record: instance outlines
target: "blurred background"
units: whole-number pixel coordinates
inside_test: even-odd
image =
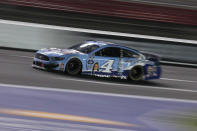
[[[197,82],[197,22],[197,1],[193,0],[0,0],[0,88],[2,88],[0,105],[0,127],[5,130],[20,129],[39,130],[34,128],[31,123],[37,125],[36,120],[43,121],[50,118],[50,122],[55,122],[56,128],[47,128],[47,130],[129,130],[179,130],[197,130],[196,122],[197,90],[196,86]],[[86,77],[73,77],[61,74],[34,70],[31,67],[32,59],[35,51],[41,48],[66,48],[86,40],[99,40],[112,42],[159,55],[163,68],[163,74],[161,79],[157,81],[132,83],[124,80],[109,80]],[[56,113],[51,116],[63,115],[67,124],[64,128],[57,123],[64,123],[57,117],[50,117],[51,113]],[[79,121],[73,118],[71,123],[65,114],[74,115],[74,118],[83,119]],[[69,91],[55,90],[51,95],[51,89],[69,89]],[[14,122],[17,127],[10,127],[9,122]],[[70,90],[80,91],[75,94],[70,93]],[[44,122],[40,130],[45,130]],[[34,115],[25,115],[24,111],[28,114],[39,113]],[[86,126],[81,126],[85,120]],[[110,94],[120,94],[120,96]],[[20,125],[21,122],[27,124]],[[48,87],[42,88],[40,92],[40,87]],[[43,89],[48,90],[45,93]],[[46,123],[52,125],[55,123]],[[102,96],[106,97],[105,101]],[[74,129],[74,126],[79,128]],[[48,116],[47,118],[42,115]]]

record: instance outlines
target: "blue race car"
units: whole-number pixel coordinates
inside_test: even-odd
[[[51,49],[42,49],[37,51],[34,57],[33,63],[32,67],[37,68],[49,70],[53,70],[65,72],[70,75],[76,75],[81,74],[92,75],[100,77],[113,77],[117,78],[134,80],[135,81],[142,80],[159,79],[161,75],[161,68],[159,60],[157,56],[150,54],[140,52],[134,49],[119,45],[107,42],[99,41],[86,41],[82,43],[75,45],[67,49],[49,48]]]

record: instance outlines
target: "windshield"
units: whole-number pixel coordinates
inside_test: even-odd
[[[68,49],[73,49],[87,54],[93,51],[98,48],[99,48],[99,46],[95,44],[91,43],[84,43],[82,44],[78,44],[71,47]]]

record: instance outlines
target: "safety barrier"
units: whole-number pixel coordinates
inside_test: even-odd
[[[196,52],[197,48],[197,44],[193,41],[184,41],[188,43],[181,42],[177,39],[160,39],[160,37],[147,36],[143,38],[143,35],[129,34],[114,32],[101,31],[84,29],[56,26],[30,23],[11,21],[4,21],[6,20],[0,22],[0,47],[7,47],[25,49],[37,50],[41,48],[49,48],[53,47],[60,48],[66,48],[75,44],[82,42],[86,40],[97,40],[113,42],[119,44],[123,45],[143,51],[154,53],[160,55],[163,60],[167,60],[166,64],[170,62],[168,61],[175,62],[181,64],[188,63],[193,64],[197,64],[197,54]]]

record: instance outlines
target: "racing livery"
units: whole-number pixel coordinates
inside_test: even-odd
[[[56,48],[42,49],[37,51],[34,57],[33,64],[32,66],[35,68],[60,71],[68,73],[70,75],[76,75],[81,74],[92,75],[100,77],[114,77],[124,79],[128,79],[136,81],[141,80],[159,79],[161,75],[161,67],[159,63],[159,58],[155,55],[150,54],[141,52],[134,49],[119,45],[112,43],[100,41],[85,41],[85,42],[73,46],[67,49],[60,49]]]

